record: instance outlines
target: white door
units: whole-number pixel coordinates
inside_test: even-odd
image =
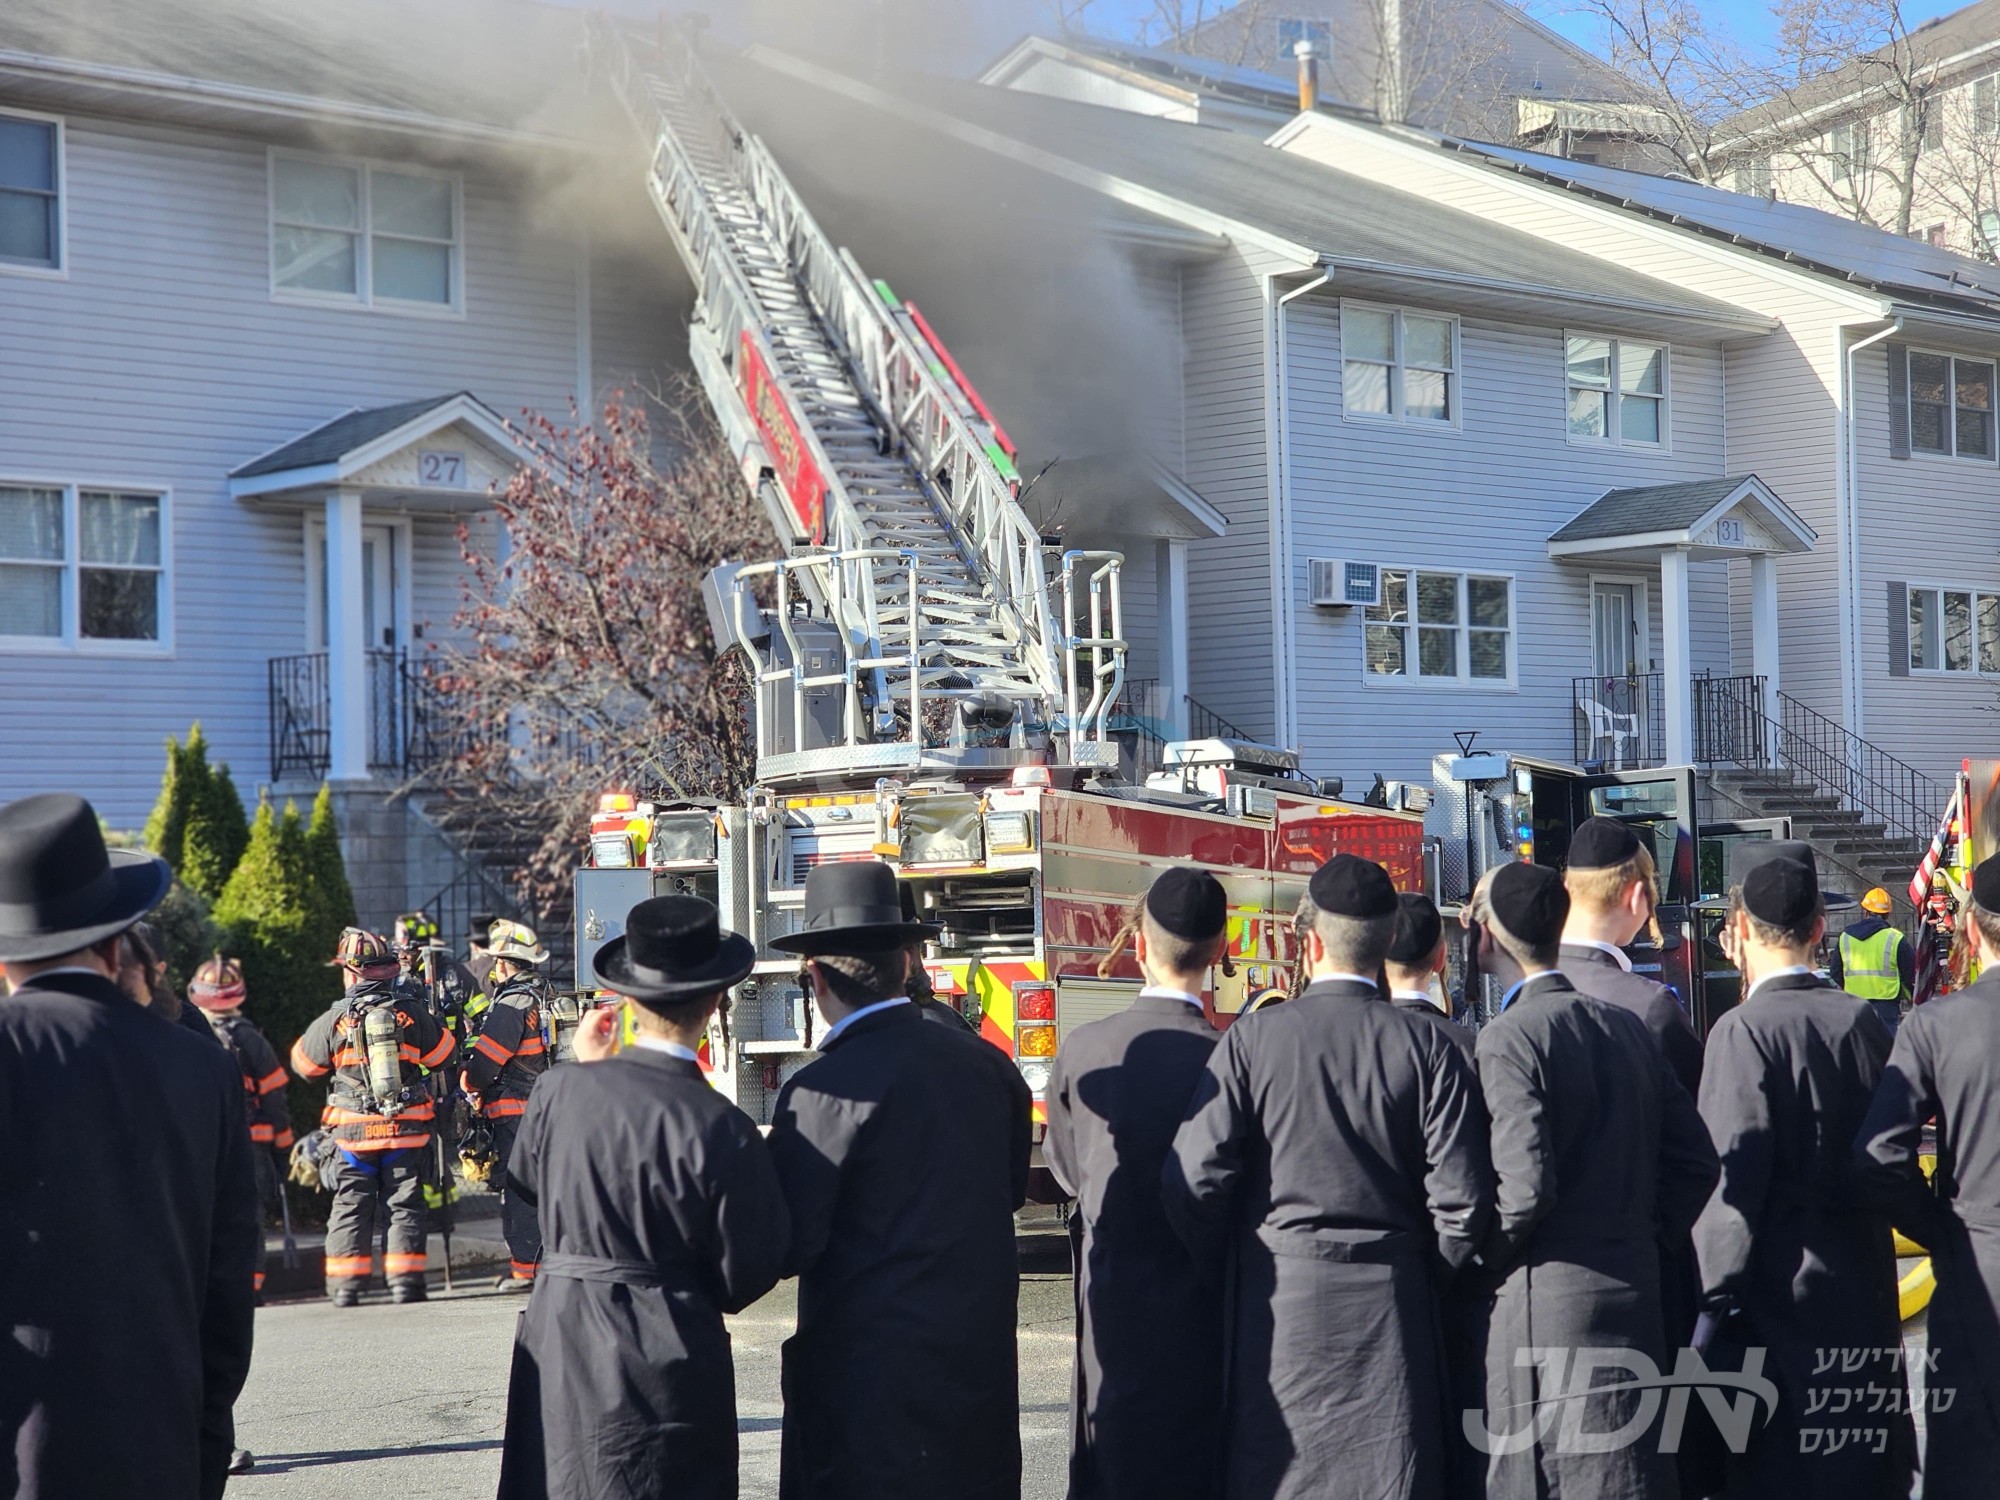
[[[1592,581],[1593,682],[1579,700],[1578,709],[1588,722],[1590,749],[1587,759],[1600,760],[1614,770],[1640,764],[1646,740],[1650,682],[1643,674],[1640,635],[1641,586],[1634,582]]]
[[[1629,678],[1638,670],[1639,654],[1637,636],[1637,584],[1600,582],[1593,583],[1594,674],[1601,679]]]
[[[396,529],[390,525],[369,524],[362,527],[362,555],[364,644],[370,652],[401,650],[405,643],[405,626],[400,605],[401,581],[398,575]],[[326,650],[328,633],[327,561],[324,526],[315,523],[308,543],[315,564],[308,632],[308,649],[316,652]]]

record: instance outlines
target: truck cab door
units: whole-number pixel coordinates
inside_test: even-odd
[[[1741,973],[1721,949],[1720,932],[1726,918],[1728,892],[1727,873],[1732,849],[1740,843],[1757,840],[1782,840],[1791,838],[1790,818],[1729,821],[1701,826],[1696,848],[1697,921],[1701,1008],[1693,1015],[1697,1030],[1704,1038],[1717,1019],[1741,1002]]]

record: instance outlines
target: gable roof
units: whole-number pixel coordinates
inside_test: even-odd
[[[1751,550],[1799,552],[1810,550],[1818,535],[1753,474],[1609,490],[1549,537],[1549,552],[1556,557],[1600,554],[1624,546],[1701,547],[1701,534],[1729,511],[1746,505],[1768,529],[1773,546]]]
[[[352,452],[461,398],[474,401],[468,392],[461,391],[431,398],[370,409],[354,409],[231,471],[230,479],[242,479],[335,463]]]
[[[1288,118],[1298,110],[1298,80],[1185,52],[1176,52],[1077,33],[1067,33],[1056,39],[1031,34],[980,74],[978,83],[1006,87],[1024,64],[1038,56],[1096,68],[1140,88],[1192,105],[1213,97],[1270,114],[1275,119]],[[1367,117],[1368,111],[1321,96],[1319,109]]]
[[[434,434],[455,425],[466,430],[501,464],[515,464],[528,444],[509,429],[497,413],[467,391],[344,413],[239,466],[228,475],[231,498],[251,500],[339,485]],[[449,508],[449,495],[466,492],[463,484],[436,487],[442,502]]]

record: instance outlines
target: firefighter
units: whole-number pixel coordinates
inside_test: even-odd
[[[348,991],[297,1040],[290,1055],[293,1069],[303,1080],[333,1079],[321,1122],[338,1147],[334,1189],[325,1242],[326,1288],[334,1306],[357,1305],[371,1273],[373,1234],[378,1197],[386,1207],[388,1247],[385,1272],[392,1299],[399,1303],[425,1300],[425,1229],[423,1193],[435,1110],[421,1070],[436,1067],[450,1054],[451,1041],[423,1006],[398,996],[394,984],[398,967],[387,941],[377,933],[350,927],[343,932],[332,965],[343,969]]]
[[[480,912],[472,915],[468,937],[466,969],[473,978],[476,991],[486,991],[491,963],[489,944],[495,932],[510,924],[490,913]],[[477,1011],[470,1012],[476,1019]]]
[[[2000,855],[1974,868],[1964,930],[1983,973],[1972,985],[1916,1007],[1897,1036],[1857,1144],[1863,1178],[1892,1207],[1895,1224],[1930,1250],[1937,1284],[1927,1312],[1930,1388],[1922,1482],[1926,1500],[1972,1500],[1993,1494],[1995,1456],[2000,1453],[2000,1122],[1992,1108],[2000,1093]],[[1927,1181],[1919,1164],[1924,1123],[1936,1120],[1937,1171]]]
[[[1899,1025],[1903,1007],[1914,994],[1915,951],[1902,932],[1887,921],[1893,906],[1887,890],[1878,887],[1868,891],[1858,902],[1865,914],[1842,930],[1830,960],[1829,975],[1833,984],[1859,999],[1868,1001],[1893,1038]]]
[[[286,1163],[294,1141],[285,1095],[288,1076],[274,1048],[259,1027],[241,1012],[247,992],[241,964],[218,953],[198,969],[188,986],[188,1000],[201,1012],[215,1036],[235,1062],[242,1077],[246,1115],[259,1200],[267,1213],[276,1206]],[[265,1281],[265,1250],[260,1234],[254,1276],[255,1289],[261,1294]]]
[[[1448,1397],[1435,1278],[1448,1277],[1474,1254],[1493,1204],[1478,1088],[1465,1055],[1430,1023],[1383,1002],[1376,977],[1393,938],[1400,903],[1389,877],[1378,864],[1340,853],[1311,876],[1314,923],[1305,936],[1313,982],[1295,998],[1223,1033],[1167,1156],[1162,1181],[1166,1216],[1230,1311],[1219,1493],[1228,1500],[1293,1500],[1332,1493],[1431,1500],[1445,1483]]]
[[[1069,1221],[1076,1278],[1077,1332],[1068,1495],[1073,1500],[1206,1500],[1217,1462],[1223,1344],[1220,1305],[1165,1219],[1157,1187],[1178,1124],[1218,1040],[1203,1008],[1202,992],[1227,946],[1227,901],[1222,885],[1206,870],[1176,866],[1161,873],[1147,892],[1132,943],[1146,983],[1126,1011],[1079,1027],[1060,1047],[1047,1090],[1046,1160],[1057,1181],[1077,1202]]]
[[[491,1131],[492,1180],[501,1184],[503,1230],[509,1248],[510,1272],[501,1284],[509,1291],[531,1290],[541,1247],[536,1208],[526,1197],[505,1187],[509,1155],[531,1092],[549,1065],[550,991],[537,966],[550,957],[530,928],[515,922],[496,922],[489,933],[488,1003],[476,1022],[465,1057],[463,1088]]]
[[[1399,896],[1399,908],[1394,936],[1384,963],[1391,1003],[1439,1027],[1444,1034],[1470,1058],[1475,1037],[1470,1029],[1451,1022],[1448,997],[1441,1001],[1433,997],[1433,985],[1446,971],[1446,951],[1443,925],[1438,909],[1427,895],[1406,893]]]
[[[1884,1497],[1908,1494],[1915,1452],[1901,1362],[1882,1363],[1870,1351],[1902,1348],[1894,1248],[1887,1214],[1868,1200],[1850,1153],[1865,1122],[1891,1043],[1867,1004],[1832,988],[1809,967],[1824,932],[1824,911],[1811,846],[1794,841],[1757,841],[1732,849],[1726,939],[1745,980],[1744,1000],[1711,1028],[1699,1104],[1722,1160],[1721,1185],[1694,1228],[1706,1311],[1719,1325],[1705,1356],[1711,1369],[1758,1368],[1777,1388],[1777,1410],[1754,1428],[1744,1452],[1727,1456],[1729,1496]]]
[[[392,936],[400,971],[397,983],[402,994],[425,1005],[453,1041],[453,1051],[438,1068],[426,1070],[436,1112],[432,1170],[425,1175],[424,1200],[433,1228],[444,1227],[446,1214],[458,1195],[451,1167],[458,1145],[457,1116],[459,1096],[456,1084],[460,1051],[464,1048],[468,1013],[473,1011],[478,988],[466,967],[455,960],[441,941],[437,924],[421,910],[398,917]]]

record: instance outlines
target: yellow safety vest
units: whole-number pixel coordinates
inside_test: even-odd
[[[1896,959],[1902,935],[1896,928],[1886,927],[1867,938],[1858,939],[1844,932],[1839,940],[1844,990],[1851,995],[1868,1001],[1893,1001],[1900,997],[1903,989]]]

